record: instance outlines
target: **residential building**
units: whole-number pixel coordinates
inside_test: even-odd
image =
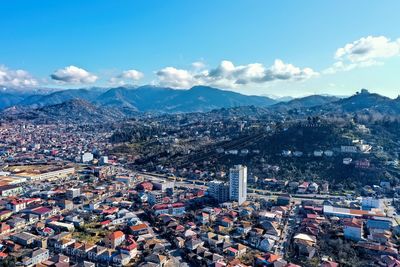
[[[344,230],[344,236],[346,239],[350,239],[356,241],[358,241],[362,239],[363,227],[363,222],[361,219],[353,218],[345,218],[347,219],[343,219]]]
[[[69,188],[71,189],[67,189],[66,194],[66,195],[68,199],[72,199],[77,197],[80,196],[80,188]]]
[[[221,203],[225,202],[229,200],[229,185],[226,183],[222,181],[214,180],[215,181],[211,181],[208,185],[208,192],[210,196],[220,203]]]
[[[362,203],[361,203],[363,211],[364,210],[379,209],[383,210],[384,206],[382,199],[380,199],[372,197],[363,197],[362,199]]]
[[[171,204],[158,204],[153,207],[153,210],[156,215],[164,214],[168,214],[176,216],[183,215],[185,212],[185,205],[182,203],[175,203]]]
[[[33,251],[32,252],[30,256],[23,258],[22,262],[24,266],[35,266],[40,263],[48,259],[49,257],[49,251],[48,249],[40,248]]]
[[[111,233],[106,237],[105,241],[106,245],[111,248],[115,248],[121,244],[125,241],[125,234],[121,231],[116,231]]]
[[[153,185],[155,190],[159,190],[163,192],[166,192],[168,188],[169,189],[173,190],[175,185],[175,182],[171,181],[153,181]]]
[[[93,154],[89,152],[84,152],[86,153],[82,154],[81,159],[82,163],[87,163],[93,160],[94,156],[93,158]]]
[[[16,196],[22,193],[23,191],[23,190],[21,186],[13,185],[3,185],[5,186],[0,186],[0,196],[5,197],[12,196]]]
[[[231,167],[229,176],[230,180],[230,185],[229,196],[231,201],[237,201],[239,205],[243,204],[243,202],[245,202],[247,198],[247,167],[245,166],[239,165],[235,165],[233,169]]]
[[[153,205],[162,203],[163,197],[164,195],[162,191],[152,191],[148,193],[148,200],[149,204]]]

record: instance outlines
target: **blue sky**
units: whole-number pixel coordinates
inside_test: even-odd
[[[181,88],[202,84],[220,87],[248,94],[288,95],[297,96],[318,93],[348,95],[363,87],[393,97],[400,93],[400,30],[399,1],[334,1],[284,1],[231,0],[173,1],[166,0],[120,1],[39,1],[10,1],[2,1],[0,16],[2,28],[0,36],[0,83],[4,86],[40,86],[73,88],[95,86],[113,86],[125,84],[151,84]]]

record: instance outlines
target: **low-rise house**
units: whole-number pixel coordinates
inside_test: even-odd
[[[25,227],[26,225],[26,220],[24,218],[18,217],[14,217],[8,220],[7,221],[8,224],[13,228],[17,229],[21,229]]]
[[[179,248],[183,248],[185,245],[185,239],[184,239],[181,237],[178,236],[174,238],[174,242],[175,246]]]
[[[313,193],[318,192],[319,186],[317,183],[313,182],[309,185],[308,190],[309,192]]]
[[[203,212],[202,212],[197,215],[196,216],[196,221],[200,222],[202,224],[206,224],[210,223],[210,217],[209,213]]]
[[[116,264],[124,266],[128,265],[131,259],[131,258],[130,254],[118,253],[117,253],[112,256],[112,262]]]
[[[4,186],[0,186],[0,196],[5,197],[12,196],[16,196],[22,193],[23,191],[22,187],[17,185],[2,185]]]
[[[67,256],[62,254],[58,254],[54,256],[42,262],[41,261],[41,265],[51,267],[55,266],[58,267],[65,266],[69,266],[70,260],[71,259]]]
[[[87,252],[87,256],[89,260],[94,261],[98,261],[101,254],[102,255],[107,249],[108,248],[101,246],[97,245]]]
[[[26,232],[22,232],[20,233],[16,233],[12,235],[11,234],[11,239],[18,244],[25,246],[33,245],[36,240],[39,240],[39,237],[30,233]]]
[[[230,241],[230,237],[227,235],[222,235],[211,232],[207,232],[201,236],[201,239],[205,241],[210,247],[217,247],[217,245],[226,241],[228,242]]]
[[[87,258],[88,256],[89,251],[90,251],[97,246],[95,244],[86,242],[87,243],[83,243],[83,245],[78,248],[75,254],[77,256],[83,259]]]
[[[351,218],[345,218],[347,219],[343,219],[344,233],[344,237],[351,240],[358,241],[362,239],[363,227],[363,222],[361,219]]]
[[[304,256],[305,256],[310,259],[313,258],[316,252],[315,243],[316,245],[316,237],[314,236],[301,233],[294,235],[294,244],[299,255]]]
[[[105,242],[106,246],[110,247],[111,248],[115,248],[121,244],[125,241],[125,234],[121,231],[116,231],[111,233],[105,238]]]
[[[179,203],[165,204],[157,204],[153,206],[153,210],[155,215],[168,214],[175,216],[179,216],[184,214],[185,212],[185,204],[178,202]]]
[[[233,221],[233,220],[228,217],[225,216],[220,218],[217,221],[217,223],[225,227],[229,227],[228,228],[232,227],[234,222]]]
[[[260,222],[261,227],[265,230],[265,233],[276,236],[280,236],[281,232],[281,230],[279,228],[279,223],[274,221],[264,221]]]
[[[75,239],[73,239],[71,234],[63,232],[55,236],[49,238],[49,247],[54,247],[54,248],[57,252],[61,252],[65,250],[68,246],[74,243],[75,243]]]
[[[368,219],[366,223],[367,228],[381,229],[384,230],[390,230],[393,224],[393,220],[391,218],[381,217],[374,217],[369,219]]]
[[[138,247],[137,243],[133,241],[134,242],[126,246],[121,246],[119,249],[121,253],[126,254],[127,254],[132,258],[136,257],[138,252],[137,247]]]
[[[48,259],[49,257],[49,251],[48,249],[40,248],[35,250],[30,254],[31,255],[22,259],[22,262],[24,266],[35,266],[40,263]]]
[[[79,250],[84,246],[84,244],[80,242],[75,242],[71,244],[66,247],[65,252],[67,255],[76,256],[79,254]]]
[[[13,211],[11,210],[1,210],[0,213],[0,221],[3,221],[9,218],[13,213]]]
[[[138,235],[147,234],[149,232],[149,228],[147,224],[143,223],[135,225],[129,227],[129,230],[132,234],[137,236]]]
[[[298,188],[297,192],[300,193],[306,193],[306,190],[307,192],[309,186],[309,182],[304,182],[298,186]]]
[[[273,239],[269,238],[265,238],[261,240],[257,246],[258,249],[265,252],[272,251],[273,246],[275,245],[275,241]]]
[[[381,244],[386,244],[390,243],[390,242],[392,235],[390,231],[384,231],[377,229],[372,229],[372,230],[368,236],[368,240]]]
[[[232,246],[228,248],[227,248],[226,252],[228,256],[236,258],[241,257],[247,252],[247,247],[241,244],[237,244]]]
[[[25,218],[26,222],[26,224],[34,224],[38,222],[39,220],[39,216],[35,214],[33,214],[27,213],[29,214],[25,214],[23,217]]]
[[[258,214],[258,219],[260,222],[264,221],[268,221],[272,222],[276,221],[279,222],[281,218],[281,214],[273,212],[265,211],[260,211]]]
[[[159,254],[153,253],[145,258],[146,263],[147,262],[156,264],[156,266],[163,267],[168,263],[168,259],[167,256]]]
[[[59,211],[59,208],[57,207],[48,208],[50,207],[39,206],[41,207],[38,207],[24,211],[25,213],[29,213],[34,214],[38,216],[40,220],[47,219],[52,216],[56,215]]]
[[[200,246],[203,246],[205,242],[200,239],[190,239],[185,242],[185,247],[190,251],[194,250]]]
[[[249,233],[251,231],[252,227],[252,224],[253,223],[244,221],[240,223],[236,228],[236,232],[241,235],[245,235]]]
[[[97,261],[101,263],[108,264],[111,260],[112,262],[112,258],[114,251],[113,249],[107,249],[99,255],[97,257]]]
[[[6,234],[10,232],[11,230],[10,224],[9,226],[7,223],[3,222],[1,223],[0,224],[0,235]]]
[[[393,256],[397,258],[399,255],[398,251],[396,248],[384,245],[380,245],[366,241],[360,241],[357,243],[357,247],[363,250],[367,253],[377,255],[388,255]]]

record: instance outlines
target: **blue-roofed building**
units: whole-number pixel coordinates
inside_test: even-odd
[[[366,224],[367,226],[367,228],[373,228],[377,229],[390,230],[393,224],[391,218],[379,217],[381,218],[374,218],[368,219]]]

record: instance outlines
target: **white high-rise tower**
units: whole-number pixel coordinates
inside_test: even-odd
[[[230,200],[233,201],[237,201],[239,205],[246,201],[247,195],[247,167],[245,166],[239,165],[235,165],[233,169],[232,167],[230,170],[229,178],[230,176],[230,188],[229,192]]]

